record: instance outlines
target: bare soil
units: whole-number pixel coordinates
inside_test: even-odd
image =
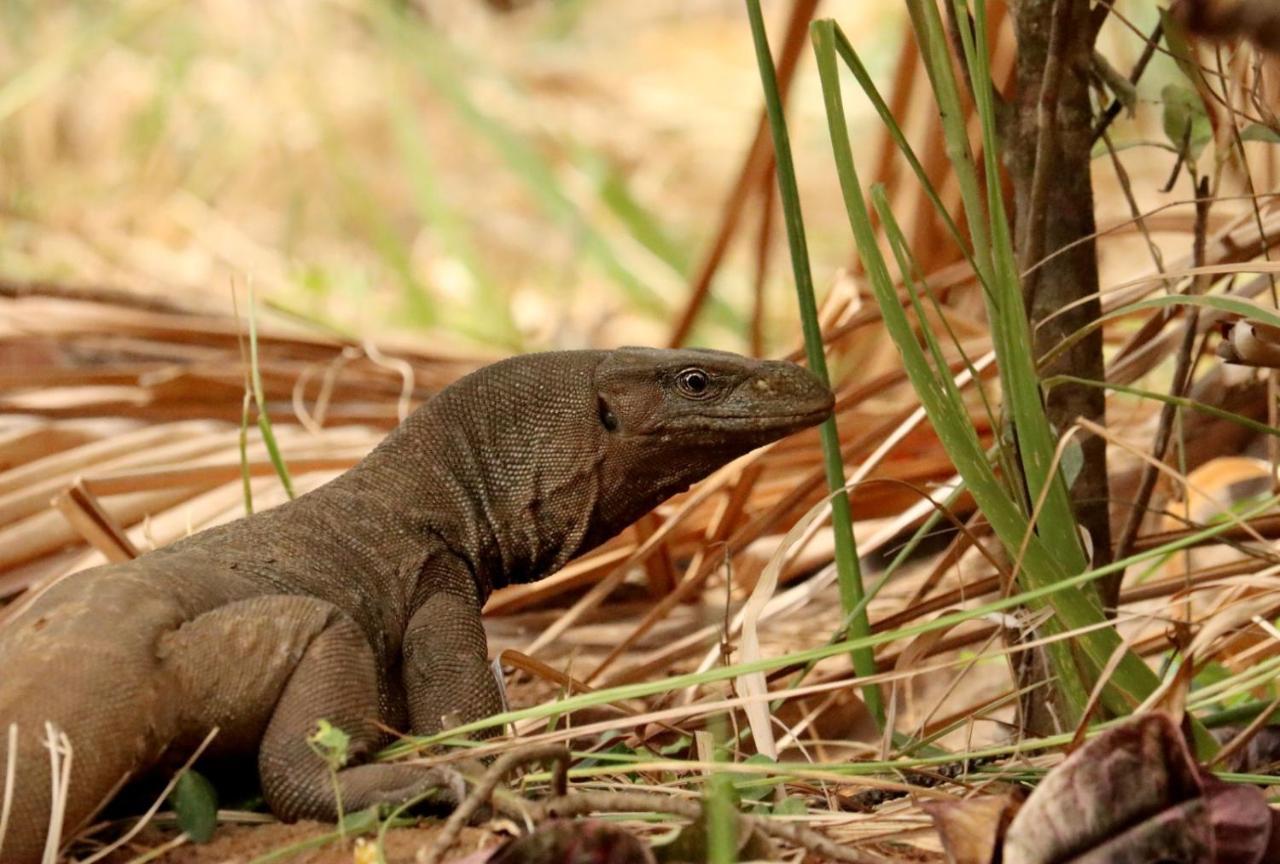
[[[326,823],[300,822],[295,824],[219,825],[213,840],[204,844],[183,844],[152,860],[166,864],[247,864],[255,859],[333,833],[333,826]],[[383,847],[387,864],[412,864],[418,851],[432,842],[442,823],[426,819],[421,826],[389,830]],[[335,841],[316,848],[287,853],[273,860],[290,864],[350,864],[363,861],[354,838],[345,844]],[[175,837],[173,832],[149,827],[136,841],[105,859],[108,864],[128,864]],[[448,858],[455,860],[502,841],[491,832],[468,827]]]

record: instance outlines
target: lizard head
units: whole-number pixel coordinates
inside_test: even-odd
[[[621,450],[644,450],[649,457],[658,453],[695,458],[730,453],[724,461],[825,420],[833,408],[833,395],[811,372],[791,362],[752,359],[720,350],[624,348],[607,353],[595,372],[598,419],[607,439],[606,446]]]
[[[833,409],[833,393],[810,372],[794,363],[754,359],[721,351],[625,348],[605,353],[594,374],[598,436],[602,448],[606,495],[626,495],[628,503],[614,502],[620,512],[605,517],[621,531],[629,517],[634,518],[742,454],[825,420]]]

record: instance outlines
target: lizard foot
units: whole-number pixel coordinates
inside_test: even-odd
[[[342,812],[350,813],[374,806],[397,807],[413,801],[409,812],[438,814],[450,811],[465,798],[465,786],[460,775],[451,769],[435,767],[431,768],[399,764],[365,764],[344,769],[333,775],[308,775],[305,782],[289,782],[287,777],[273,789],[267,790],[270,807],[283,821],[291,822],[303,819],[337,821],[340,800]]]

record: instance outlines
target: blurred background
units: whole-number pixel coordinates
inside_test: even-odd
[[[229,312],[231,278],[248,279],[271,305],[342,334],[368,337],[429,331],[445,344],[506,351],[556,346],[666,343],[686,309],[756,130],[762,100],[743,8],[738,0],[559,0],[410,2],[406,0],[124,0],[112,3],[5,0],[0,21],[0,277],[11,282],[41,281],[121,288]],[[767,353],[794,346],[793,303],[780,221],[761,232],[762,196],[753,192],[739,206],[742,226],[710,282],[710,298],[693,322],[692,341],[741,350],[754,346]],[[850,256],[851,245],[834,178],[819,92],[805,35],[789,106],[801,189],[820,291]],[[819,11],[840,21],[884,90],[889,92],[906,22],[900,3],[828,0]],[[863,99],[850,102],[859,159],[875,159],[882,133]],[[1140,52],[1143,41],[1123,23],[1111,22],[1102,41],[1116,67]],[[767,3],[776,51],[794,3]],[[1147,27],[1155,11],[1146,1],[1128,4],[1126,21]],[[1166,77],[1159,57],[1142,85],[1155,94]],[[760,236],[770,248],[762,267]]]
[[[408,2],[389,0],[126,0],[118,3],[5,0],[0,28],[0,232],[0,277],[13,282],[40,281],[121,288],[229,312],[231,279],[252,280],[260,299],[320,326],[360,337],[429,332],[450,344],[506,351],[545,347],[667,342],[751,142],[762,100],[742,3],[733,0],[571,0]],[[760,314],[765,351],[794,344],[794,311],[786,257],[766,269],[763,312],[753,312],[759,213],[743,213],[750,241],[733,244],[713,281],[711,299],[691,335],[696,342],[746,350],[752,314]],[[827,281],[850,252],[812,62],[802,62],[791,102],[801,186],[817,270]],[[845,0],[824,5],[856,39],[874,74],[888,76],[902,42],[901,4]],[[770,3],[767,10],[781,31],[792,3]],[[786,256],[780,223],[769,240]]]

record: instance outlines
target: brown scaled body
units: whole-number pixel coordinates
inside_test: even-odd
[[[16,789],[0,859],[11,864],[37,862],[47,839],[51,802],[46,723],[68,736],[74,754],[61,840],[92,817],[121,784],[165,759],[190,753],[215,725],[210,754],[255,754],[267,803],[280,819],[334,819],[338,802],[325,763],[308,748],[306,737],[322,717],[350,735],[352,763],[337,774],[345,811],[404,800],[438,783],[438,777],[414,766],[370,763],[388,727],[423,735],[438,732],[443,715],[470,721],[496,713],[502,704],[488,665],[480,608],[494,587],[543,578],[736,456],[825,419],[832,409],[831,393],[800,366],[709,351],[626,348],[525,355],[485,367],[443,391],[413,414],[360,464],[325,486],[280,507],[200,533],[131,562],[76,573],[57,583],[0,630],[0,772],[9,760],[7,729],[17,724]]]

